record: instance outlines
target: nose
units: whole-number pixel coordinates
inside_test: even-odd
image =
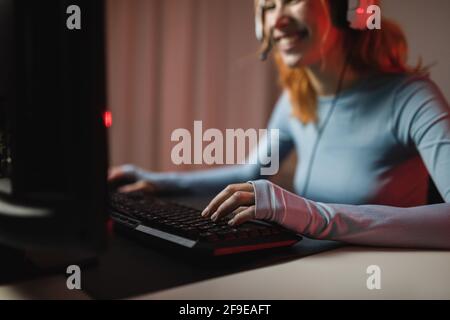
[[[289,24],[289,17],[287,15],[283,14],[276,18],[274,28],[277,29],[282,29],[288,26]]]
[[[273,28],[276,29],[282,29],[288,26],[290,22],[290,18],[288,12],[287,13],[288,9],[284,4],[276,7],[273,12],[272,18]]]

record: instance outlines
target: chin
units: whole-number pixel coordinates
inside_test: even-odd
[[[291,54],[287,55],[281,54],[282,59],[284,64],[290,68],[295,68],[300,67],[304,65],[303,56],[302,54]]]
[[[280,56],[283,62],[287,67],[292,68],[296,68],[312,66],[321,62],[320,56],[314,54],[310,51],[309,50],[307,51],[303,50],[300,52],[296,52],[298,53],[293,52],[288,54],[286,53],[281,53],[280,51]]]

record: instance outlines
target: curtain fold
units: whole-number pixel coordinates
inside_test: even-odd
[[[170,141],[172,131],[180,127],[192,130],[194,120],[202,120],[204,129],[215,128],[222,130],[240,128],[265,128],[271,111],[280,91],[275,70],[271,62],[265,63],[259,62],[257,53],[259,45],[254,38],[253,0],[107,0],[107,38],[109,107],[113,113],[113,125],[110,131],[110,145],[111,165],[133,163],[146,169],[158,171],[198,169],[198,166],[175,166],[171,160],[171,149],[176,144]]]

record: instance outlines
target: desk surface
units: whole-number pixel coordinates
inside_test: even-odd
[[[67,290],[65,274],[44,277],[36,280],[0,286],[0,299],[89,299],[93,298],[110,299],[244,299],[450,299],[450,251],[433,251],[356,247],[344,247],[332,242],[305,239],[291,249],[271,252],[264,254],[251,254],[212,263],[170,256],[152,248],[145,247],[123,237],[114,237],[107,253],[100,258],[98,265],[82,268],[82,291]],[[381,268],[381,290],[369,290],[366,285],[368,277],[367,266],[376,265]],[[195,199],[175,199],[186,204],[201,207],[208,201]]]
[[[289,262],[279,265],[241,273],[138,297],[145,299],[299,299],[450,299],[450,252],[414,251],[408,251],[385,249],[371,249],[356,247],[346,247]],[[371,290],[367,289],[366,281],[369,276],[366,272],[369,265],[378,265],[381,269],[381,290]]]
[[[224,276],[147,294],[129,297],[139,299],[335,299],[450,299],[450,252],[384,249],[353,247],[345,247],[271,266]],[[89,295],[81,291],[69,291],[66,287],[66,279],[62,276],[54,276],[28,282],[0,287],[0,299],[9,299],[53,298],[58,299],[90,299]],[[366,286],[367,277],[366,268],[370,265],[378,265],[381,269],[381,290],[368,290]],[[149,278],[154,276],[149,271]]]

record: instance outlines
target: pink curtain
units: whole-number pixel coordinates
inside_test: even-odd
[[[170,141],[172,130],[179,128],[192,129],[194,120],[203,120],[203,128],[217,128],[223,130],[227,128],[265,128],[268,118],[280,91],[273,64],[259,62],[257,54],[259,45],[254,38],[253,0],[107,0],[109,106],[113,113],[113,125],[110,131],[111,164],[133,163],[147,169],[160,171],[193,169],[195,166],[183,167],[175,166],[171,160],[171,149],[176,144]]]

